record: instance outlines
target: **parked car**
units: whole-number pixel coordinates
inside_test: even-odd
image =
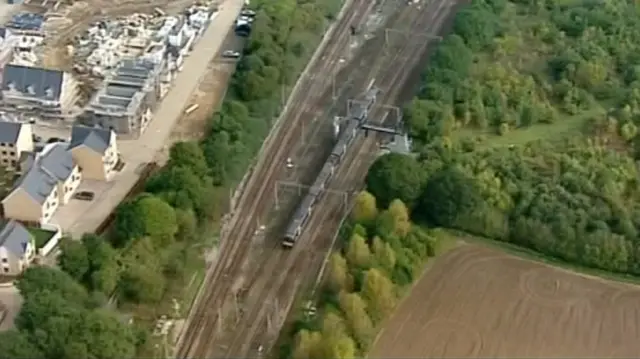
[[[79,200],[90,201],[94,199],[95,195],[93,192],[87,191],[79,191],[74,194],[74,198]]]
[[[231,58],[236,59],[240,57],[240,52],[231,50],[227,50],[223,52],[222,55],[225,58]]]
[[[47,141],[48,145],[49,144],[53,143],[66,142],[66,140],[61,138],[53,137],[49,138]]]

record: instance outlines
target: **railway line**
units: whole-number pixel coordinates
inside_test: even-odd
[[[221,319],[213,308],[222,308],[235,283],[228,279],[234,277],[241,271],[244,260],[251,245],[251,235],[254,230],[254,219],[256,214],[264,210],[270,197],[263,195],[266,190],[271,189],[277,176],[277,169],[281,168],[287,153],[297,141],[295,137],[298,119],[306,104],[313,100],[327,84],[323,82],[304,79],[300,90],[296,93],[282,126],[278,129],[280,141],[270,143],[265,149],[264,162],[257,165],[244,193],[239,201],[238,210],[243,216],[232,227],[220,250],[220,260],[213,269],[211,276],[206,279],[207,290],[203,293],[204,297],[199,300],[193,315],[193,320],[186,329],[183,339],[183,345],[178,348],[178,357],[185,358],[210,357],[215,336],[216,329],[220,324]],[[350,35],[349,26],[360,21],[372,7],[372,3],[366,0],[354,0],[345,13],[343,18],[336,27],[336,31],[324,50],[323,60],[313,65],[312,69],[313,73],[325,73],[338,64],[341,51],[349,41]],[[258,180],[263,181],[256,184]]]
[[[254,171],[252,178],[263,181],[255,187],[250,182],[240,202],[239,210],[243,215],[233,227],[220,252],[220,261],[207,283],[209,287],[201,303],[195,309],[194,320],[187,329],[184,345],[179,352],[179,358],[224,357],[252,357],[258,346],[267,345],[276,339],[271,328],[281,325],[300,285],[318,272],[335,231],[344,214],[344,200],[338,196],[326,195],[319,202],[297,245],[289,251],[280,250],[284,221],[275,224],[265,236],[268,241],[249,270],[245,270],[245,261],[252,246],[257,218],[263,216],[273,198],[270,192],[279,176],[277,169],[283,167],[284,160],[300,139],[294,135],[299,132],[297,124],[301,116],[311,116],[324,108],[332,96],[326,82],[308,81],[301,86],[300,97],[295,100],[281,130],[277,147],[266,148],[266,162]],[[383,90],[378,104],[393,103],[412,69],[422,56],[428,43],[425,38],[415,37],[395,39],[384,43],[388,47],[383,49],[379,37],[366,44],[354,63],[344,68],[338,77],[344,79],[339,86],[342,94],[331,111],[337,111],[364,89],[371,78],[377,78],[375,85]],[[375,135],[364,139],[357,139],[335,174],[330,186],[351,192],[362,185],[362,177],[375,157],[367,156],[375,147]],[[434,0],[418,11],[413,8],[404,9],[393,21],[394,27],[401,23],[409,32],[437,31],[449,13],[449,0]],[[349,25],[356,21],[361,21],[371,7],[371,2],[356,0],[347,11],[330,45],[326,47],[322,63],[314,66],[314,73],[327,73],[338,64],[341,51],[349,40]],[[322,124],[318,123],[309,130],[312,140],[297,151],[311,163],[326,161],[326,151],[309,151],[310,146],[322,146],[327,143],[326,136],[318,136],[322,131]],[[245,312],[233,321],[234,330],[226,336],[216,330],[225,324],[215,309],[229,305],[230,297],[234,301],[242,301]],[[300,180],[306,184],[318,173],[299,173]],[[377,107],[370,114],[371,119],[384,116],[384,109]],[[237,286],[248,288],[237,298]],[[234,281],[243,274],[245,281],[239,284]],[[274,311],[278,312],[275,319],[271,315]],[[274,303],[279,303],[278,308],[274,308]]]
[[[270,273],[277,270],[282,275],[274,281],[272,276],[261,276],[262,280],[271,284],[268,291],[253,292],[249,293],[267,304],[257,307],[246,316],[251,322],[247,329],[236,332],[236,338],[243,338],[243,345],[235,349],[240,353],[246,353],[247,349],[266,344],[262,335],[267,329],[265,313],[269,308],[268,303],[276,300],[283,305],[283,311],[287,312],[301,283],[308,283],[319,271],[327,251],[331,245],[333,236],[346,212],[345,203],[341,197],[328,194],[319,201],[309,222],[295,247],[288,251],[281,251],[266,263],[265,272]],[[379,98],[378,103],[394,103],[408,75],[424,53],[427,44],[423,39],[416,38],[403,44],[399,51],[388,51],[392,54],[367,73],[368,77],[380,76],[379,86],[386,90]],[[376,135],[356,142],[337,171],[334,179],[331,183],[334,188],[347,191],[355,191],[361,187],[363,180],[362,176],[368,169],[375,157],[371,155],[376,148]],[[449,8],[446,1],[432,2],[428,7],[417,14],[407,14],[399,20],[411,23],[410,28],[415,31],[419,29],[437,30],[447,17]],[[379,107],[371,113],[370,118],[383,116],[384,109]],[[395,63],[401,66],[388,66]],[[245,338],[252,338],[248,343]]]
[[[273,303],[277,301],[283,313],[287,313],[297,290],[306,277],[313,275],[321,264],[335,231],[345,212],[341,210],[346,203],[339,197],[327,195],[320,202],[299,243],[289,251],[280,250],[278,246],[280,230],[274,232],[275,236],[270,236],[271,252],[255,265],[249,290],[245,295],[250,301],[244,305],[249,310],[238,324],[229,345],[226,350],[227,357],[246,356],[253,350],[263,345],[268,346],[274,338],[264,334],[271,331],[269,327],[280,327],[284,318],[269,319],[269,315],[275,310]],[[420,58],[427,44],[423,38],[414,38],[409,42],[398,41],[398,51],[387,51],[388,55],[379,56],[369,71],[363,71],[359,82],[365,87],[367,79],[379,76],[381,86],[389,91],[381,99],[386,102],[393,102],[407,75]],[[355,190],[362,184],[362,174],[366,172],[374,157],[362,158],[361,150],[367,155],[375,145],[374,136],[359,143],[358,150],[353,149],[339,168],[333,183],[336,188]],[[409,30],[427,29],[439,26],[448,13],[445,0],[433,3],[421,12],[408,12],[397,21],[411,24]],[[384,110],[372,111],[372,116],[380,116]],[[280,273],[279,277],[274,277],[273,273]]]

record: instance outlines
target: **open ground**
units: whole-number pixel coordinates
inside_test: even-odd
[[[409,358],[535,357],[574,358],[583,357],[634,358],[640,350],[638,316],[640,312],[640,287],[583,275],[505,254],[493,249],[475,245],[464,245],[440,257],[418,282],[386,324],[379,336],[369,357],[374,358],[402,357]]]

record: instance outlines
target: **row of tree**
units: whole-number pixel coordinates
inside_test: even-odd
[[[377,325],[394,309],[403,286],[411,282],[427,258],[434,255],[436,240],[431,236],[411,223],[408,209],[401,200],[393,200],[386,210],[379,212],[375,197],[367,192],[361,192],[358,196],[348,225],[343,228],[344,244],[341,250],[331,255],[321,303],[321,315],[299,321],[296,328],[295,343],[288,356],[298,359],[353,358],[365,353],[375,338]]]
[[[107,236],[87,235],[80,241],[67,241],[63,243],[59,263],[61,269],[83,286],[97,304],[116,293],[119,304],[133,303],[156,307],[160,301],[169,297],[180,298],[194,269],[204,266],[202,256],[204,236],[212,219],[220,215],[221,197],[215,194],[224,192],[240,178],[259,148],[282,103],[282,88],[293,84],[319,41],[326,25],[341,7],[341,0],[292,0],[276,1],[256,0],[250,5],[257,11],[251,33],[221,109],[211,117],[208,129],[201,142],[179,142],[172,147],[167,165],[150,178],[142,194],[121,204],[116,210],[113,228]],[[99,358],[131,357],[131,355],[111,355],[114,351],[105,351]],[[149,311],[152,319],[166,313],[158,309]],[[100,328],[93,328],[99,334]]]
[[[17,285],[24,301],[20,313],[15,319],[16,329],[0,333],[0,358],[13,359],[44,359],[77,358],[109,359],[114,358],[134,358],[136,347],[145,341],[146,337],[143,332],[129,325],[124,318],[119,317],[108,309],[103,308],[103,298],[90,295],[78,282],[64,272],[54,268],[42,267],[32,267],[27,269]]]

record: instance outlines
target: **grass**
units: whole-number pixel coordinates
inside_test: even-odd
[[[585,127],[589,119],[602,112],[598,107],[578,115],[564,117],[551,124],[546,124],[540,123],[524,128],[515,129],[504,135],[499,135],[493,130],[487,130],[483,131],[475,129],[465,128],[457,130],[452,137],[454,140],[473,139],[480,139],[476,149],[485,149],[497,147],[520,146],[540,140],[551,141],[557,141],[572,135],[583,136]]]
[[[34,237],[36,245],[36,248],[39,249],[43,247],[55,234],[55,232],[50,231],[38,228],[30,227],[26,228],[33,237]]]
[[[451,236],[457,237],[468,243],[477,243],[499,249],[503,251],[521,258],[543,263],[568,270],[578,273],[603,279],[640,285],[640,277],[620,273],[616,273],[571,263],[558,258],[545,255],[539,252],[510,243],[473,235],[463,232],[451,229],[441,229],[437,230],[447,233]]]

